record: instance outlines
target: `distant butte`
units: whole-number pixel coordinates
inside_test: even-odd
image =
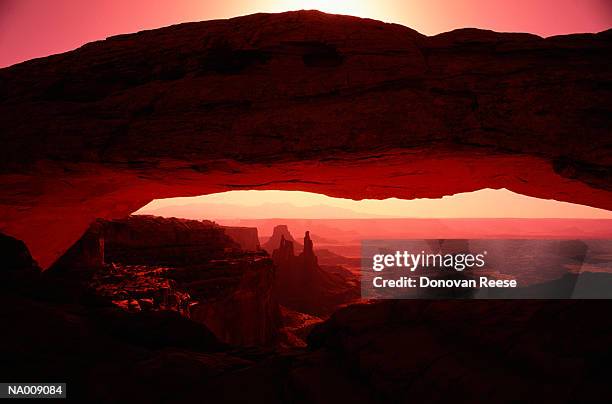
[[[230,19],[184,24],[96,41],[71,52],[31,61],[0,70],[0,231],[25,242],[42,267],[47,267],[76,241],[94,219],[124,217],[155,198],[196,195],[235,189],[284,189],[309,191],[350,198],[435,197],[484,188],[506,188],[523,194],[612,209],[612,156],[610,144],[612,85],[612,32],[543,38],[531,35],[464,29],[429,37],[401,25],[311,11],[276,14],[258,14]]]

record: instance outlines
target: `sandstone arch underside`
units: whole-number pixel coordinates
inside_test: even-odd
[[[235,189],[287,189],[312,191],[345,198],[434,197],[484,188],[506,188],[527,195],[612,209],[611,99],[612,71],[609,62],[612,32],[543,38],[527,34],[503,34],[466,28],[428,38],[406,27],[370,20],[312,12],[293,12],[280,14],[260,14],[224,20],[185,24],[110,38],[67,53],[27,62],[0,70],[0,184],[0,231],[24,240],[41,266],[47,267],[75,241],[93,219],[125,216],[155,198],[196,195]]]

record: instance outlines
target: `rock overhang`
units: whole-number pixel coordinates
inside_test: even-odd
[[[0,70],[0,120],[2,124],[0,159],[1,230],[25,241],[42,266],[47,266],[79,237],[93,219],[126,216],[154,198],[195,195],[234,189],[282,189],[303,190],[356,199],[436,197],[483,188],[505,188],[528,195],[612,209],[612,156],[609,148],[612,70],[607,60],[611,49],[610,32],[543,38],[525,34],[505,34],[469,29],[427,37],[400,25],[316,12],[296,12],[277,14],[259,14],[231,19],[180,25],[110,38],[69,52]]]

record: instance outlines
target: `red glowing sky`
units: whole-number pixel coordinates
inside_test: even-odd
[[[612,27],[612,1],[608,0],[375,0],[287,0],[283,1],[263,0],[226,0],[220,1],[176,0],[167,1],[153,0],[142,1],[108,0],[55,0],[51,1],[33,0],[0,0],[0,68],[23,61],[73,49],[85,43],[118,34],[165,26],[183,22],[225,18],[259,12],[276,12],[300,9],[319,9],[323,11],[354,15],[403,24],[429,35],[464,27],[474,27],[502,31],[529,32],[544,36],[582,32],[598,32]]]

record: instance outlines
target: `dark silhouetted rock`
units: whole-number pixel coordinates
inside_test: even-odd
[[[281,225],[283,224],[274,226],[273,233],[271,237],[264,243],[262,247],[271,255],[275,249],[282,245],[282,240],[288,241],[292,243],[292,247],[299,247],[295,250],[302,250],[303,246],[296,241],[290,233],[287,225]]]
[[[304,237],[304,249],[297,257],[294,252],[293,241],[285,240],[285,234],[281,234],[280,245],[272,254],[272,259],[277,269],[275,284],[280,304],[297,311],[318,316],[326,316],[339,306],[359,299],[360,291],[356,277],[348,271],[333,267],[329,268],[319,266],[310,235],[307,230]],[[285,226],[286,234],[290,239],[294,239]]]
[[[105,262],[105,252],[103,226],[101,222],[94,222],[78,241],[72,246],[68,250],[54,265],[51,271],[75,270],[80,271],[99,268],[104,266]]]
[[[310,11],[258,14],[223,20],[184,24],[115,37],[85,45],[74,51],[26,62],[0,70],[0,143],[0,214],[4,233],[24,241],[41,267],[47,268],[75,242],[95,218],[122,218],[156,198],[197,195],[236,189],[285,189],[317,192],[345,198],[432,198],[484,188],[505,188],[526,195],[612,209],[612,157],[608,140],[611,123],[611,32],[543,38],[532,35],[465,29],[428,37],[400,25]]]
[[[0,295],[0,316],[7,325],[0,334],[0,353],[3,359],[0,376],[4,380],[16,379],[61,380],[69,383],[71,401],[91,403],[128,402],[135,403],[191,403],[201,401],[203,396],[212,402],[325,403],[347,400],[356,403],[408,403],[418,401],[445,403],[451,397],[454,402],[487,403],[515,403],[527,400],[544,403],[609,402],[611,398],[608,380],[611,353],[610,316],[601,315],[612,310],[612,300],[586,301],[386,301],[373,304],[348,306],[314,329],[307,350],[296,349],[279,351],[254,348],[232,348],[219,343],[202,326],[172,313],[149,313],[145,315],[36,302],[22,297]]]
[[[275,271],[272,261],[267,255],[256,255],[213,262],[208,265],[185,270],[180,268],[169,272],[166,276],[177,279],[177,285],[188,292],[199,302],[190,308],[191,318],[207,325],[222,341],[236,345],[250,346],[255,345],[270,345],[276,343],[281,325],[280,311],[274,288]]]
[[[142,215],[137,215],[121,219],[103,222],[103,229],[105,244],[105,260],[110,263],[115,262],[134,265],[177,266],[186,266],[195,265],[215,259],[224,259],[227,253],[234,251],[240,251],[240,245],[227,235],[220,226],[212,222]]]
[[[40,279],[41,271],[36,262],[32,257],[26,245],[21,241],[7,235],[0,233],[0,290],[20,291],[29,294],[35,294],[40,286]]]
[[[568,273],[557,279],[514,289],[504,290],[496,290],[488,291],[487,297],[491,298],[512,299],[612,299],[612,274],[608,273],[604,273],[583,272],[581,273]]]
[[[345,365],[382,402],[390,403],[424,401],[436,403],[455,402],[486,403],[494,402],[509,403],[524,401],[525,397],[534,402],[576,402],[609,401],[611,395],[604,382],[611,355],[610,346],[612,335],[606,331],[611,326],[609,316],[600,315],[610,309],[610,301],[476,301],[472,300],[452,301],[388,300],[375,303],[349,306],[338,311],[327,321],[315,327],[309,337],[309,347],[315,351],[321,350],[333,353],[340,366]]]
[[[15,271],[32,269],[37,267],[36,263],[33,259],[27,247],[23,241],[14,238],[1,233],[0,234],[0,259],[2,263],[3,271]]]

